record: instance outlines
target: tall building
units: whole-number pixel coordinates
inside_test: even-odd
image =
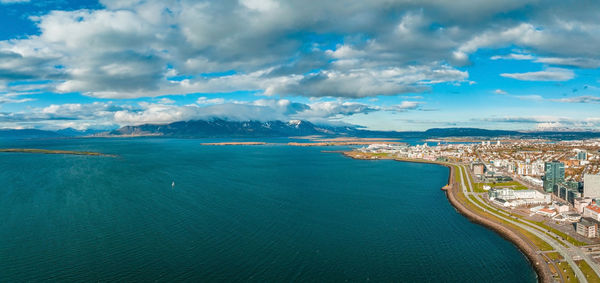
[[[565,167],[563,163],[556,161],[546,162],[544,168],[545,166],[545,173],[543,185],[545,192],[553,192],[556,186],[565,180]]]
[[[595,175],[585,174],[584,177],[584,188],[583,193],[585,197],[600,198],[600,175]]]
[[[587,160],[587,152],[582,150],[577,153],[577,160],[583,161]]]
[[[472,164],[472,169],[475,175],[482,175],[484,174],[486,170],[485,169],[485,165],[483,163],[477,162]]]

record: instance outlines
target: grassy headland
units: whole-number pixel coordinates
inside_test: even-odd
[[[24,148],[3,148],[5,149],[0,149],[0,152],[24,153],[50,154],[58,154],[77,155],[100,156],[116,157],[116,155],[107,154],[96,152],[79,151],[59,150],[34,149]]]

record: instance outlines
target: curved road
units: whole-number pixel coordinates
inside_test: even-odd
[[[566,260],[573,270],[580,282],[588,282],[585,276],[573,259],[566,248],[554,239],[550,237],[543,232],[540,232],[539,230],[524,224],[517,222],[510,218],[501,216],[494,214],[486,208],[481,206],[477,203],[471,200],[468,196],[470,194],[465,183],[463,172],[464,170],[466,174],[466,169],[464,169],[463,165],[459,165],[462,189],[463,192],[467,199],[473,204],[484,211],[492,214],[533,234],[546,242],[550,245]],[[472,185],[468,177],[469,187],[472,191]],[[473,194],[478,200],[480,200],[477,195]],[[582,257],[583,259],[587,259],[587,257]]]
[[[567,245],[570,250],[573,251],[580,257],[593,269],[596,274],[600,277],[600,266],[594,262],[590,255],[582,251],[582,249],[563,239],[563,243]],[[558,235],[534,224],[533,223],[525,222],[528,225],[539,230],[548,234],[558,239],[563,238]],[[523,182],[521,178],[517,175],[515,175],[517,181],[530,189],[535,189],[526,182]],[[501,210],[496,210],[505,215],[510,216],[505,211]],[[469,186],[472,190],[471,178],[467,178],[468,180]],[[468,176],[471,173],[462,165],[463,168]],[[473,194],[479,201],[483,201],[477,194]],[[477,151],[477,157],[481,160],[483,160]]]
[[[600,267],[592,259],[589,255],[582,251],[582,249],[563,239],[564,240],[560,242],[566,244],[569,250],[574,252],[590,266],[599,277],[600,275]],[[562,237],[554,233],[536,225],[525,221],[525,225],[527,225],[531,227],[539,230],[544,233],[548,234],[553,237],[557,239],[562,239]],[[480,202],[485,203],[478,194],[472,194],[475,198],[479,200]],[[471,178],[467,178],[471,192],[472,190]],[[496,210],[501,213],[510,217],[507,212],[500,210]],[[467,170],[463,167],[466,173],[469,174]]]

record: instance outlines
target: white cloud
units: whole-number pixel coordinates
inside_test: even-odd
[[[532,61],[538,63],[542,63],[550,65],[566,66],[582,68],[593,69],[600,67],[600,59],[588,58],[580,57],[576,58],[570,57],[537,57],[529,54],[525,54],[511,53],[512,54],[501,56],[497,55],[490,58],[493,60],[525,60]]]
[[[544,99],[541,95],[537,95],[533,94],[535,95],[526,95],[514,96],[517,98],[521,100],[538,101],[543,101]]]
[[[600,59],[584,58],[569,58],[547,57],[536,59],[535,62],[543,63],[551,65],[558,65],[576,67],[581,68],[594,69],[600,67]]]
[[[531,72],[521,73],[502,73],[501,76],[514,79],[526,81],[567,81],[575,77],[574,71],[568,69],[558,68],[548,68],[542,71]]]
[[[0,0],[0,4],[8,4],[23,3],[27,3],[31,1],[29,0]]]
[[[338,1],[322,0],[318,5],[296,0],[282,1],[241,0],[235,1],[209,1],[101,0],[105,8],[96,10],[54,11],[31,18],[39,28],[39,34],[20,38],[0,41],[0,101],[7,103],[27,102],[28,94],[48,92],[81,92],[86,95],[105,98],[159,97],[169,94],[205,93],[208,98],[196,100],[196,105],[177,106],[165,99],[155,104],[117,110],[112,106],[71,106],[55,109],[43,109],[28,118],[65,123],[70,118],[86,123],[97,118],[100,124],[115,123],[115,113],[120,112],[118,121],[167,121],[239,112],[238,118],[249,117],[287,118],[296,115],[324,118],[380,111],[399,111],[422,108],[421,102],[379,106],[343,101],[312,100],[307,104],[278,99],[243,103],[213,96],[238,91],[250,91],[276,98],[293,96],[356,98],[428,92],[437,84],[470,84],[468,65],[472,55],[481,49],[512,48],[513,54],[491,57],[496,60],[526,60],[543,64],[545,69],[535,72],[501,74],[506,77],[522,80],[565,81],[574,78],[576,68],[599,68],[600,25],[597,20],[600,2],[542,2],[534,0],[484,1],[350,1],[341,6]],[[514,98],[571,103],[596,103],[593,97],[585,97],[548,100],[539,96],[521,95]],[[23,86],[22,82],[49,81],[41,86]],[[13,113],[2,119],[26,118]],[[523,17],[510,17],[517,13]],[[567,66],[573,69],[555,67]]]
[[[158,102],[158,103],[163,104],[174,104],[175,102],[174,100],[167,98],[161,98]]]
[[[493,56],[489,59],[496,60],[534,60],[536,57],[532,55],[528,54],[524,54],[513,53],[506,55],[502,56],[498,55],[497,56]]]
[[[196,102],[198,104],[222,104],[226,101],[222,98],[217,98],[209,99],[206,97],[199,97]]]
[[[546,64],[586,67],[597,66],[597,53],[587,46],[594,46],[600,39],[591,16],[574,17],[566,12],[573,10],[594,10],[576,5],[552,9],[533,1],[504,1],[496,4],[465,1],[449,3],[434,1],[385,3],[361,1],[341,6],[336,1],[323,1],[318,5],[308,5],[301,1],[280,2],[251,0],[210,2],[180,1],[120,1],[104,0],[105,10],[56,11],[32,18],[40,28],[40,35],[0,42],[0,80],[49,79],[57,83],[52,87],[59,92],[82,92],[86,95],[109,98],[126,98],[197,92],[227,92],[241,90],[263,91],[272,94],[294,94],[322,96],[357,97],[427,91],[435,83],[468,83],[468,72],[454,68],[468,62],[470,54],[482,48],[518,45],[530,50]],[[517,21],[497,16],[529,6],[535,7],[526,21]],[[201,73],[224,72],[235,69],[234,75],[202,77]],[[175,74],[191,77],[187,82],[173,82],[166,78]],[[323,43],[312,35],[340,35]],[[550,18],[546,14],[559,9],[562,17]],[[324,46],[341,39],[345,40],[333,49]],[[535,55],[511,54],[512,58],[521,59]],[[397,17],[388,17],[385,11],[398,11]],[[402,74],[391,77],[384,76],[399,70]],[[543,53],[556,55],[542,57]]]
[[[509,94],[505,91],[501,89],[498,89],[494,90],[495,95],[496,94],[502,95],[506,95]]]

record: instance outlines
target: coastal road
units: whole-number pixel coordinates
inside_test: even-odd
[[[515,221],[509,217],[499,216],[501,215],[494,214],[486,208],[481,206],[476,202],[471,200],[468,196],[472,190],[472,185],[469,178],[467,178],[469,186],[468,190],[464,178],[463,171],[468,174],[466,170],[462,164],[458,166],[461,180],[462,190],[468,201],[479,208],[484,211],[500,218],[505,221],[517,226],[538,237],[546,242],[556,250],[567,262],[571,267],[580,282],[587,282],[586,277],[577,265],[569,252],[566,248],[554,239],[539,230]],[[480,201],[482,200],[475,194],[471,194]]]
[[[593,269],[596,274],[600,277],[600,266],[592,259],[590,255],[586,253],[580,248],[565,240],[561,242],[563,242],[569,249],[577,254],[581,258]],[[560,236],[554,233],[532,223],[524,222],[528,225],[541,231],[551,235],[556,238],[561,238]],[[515,175],[515,180],[529,188],[529,189],[536,190],[536,188],[523,180],[517,175]],[[471,178],[467,178],[468,183],[470,188],[472,189]],[[481,160],[485,160],[481,158],[481,157],[479,152],[476,152],[477,157]],[[508,213],[502,210],[496,210],[502,213],[508,216]],[[480,201],[482,200],[477,194],[472,194]],[[468,175],[470,175],[470,171],[465,168],[463,168]],[[552,199],[556,199],[554,195],[552,195]]]
[[[587,263],[594,271],[600,277],[600,266],[594,262],[590,255],[586,253],[580,248],[565,240],[560,241],[565,244],[569,249],[569,250],[573,252]],[[524,221],[524,224],[529,226],[535,229],[537,229],[543,233],[548,234],[552,237],[556,239],[562,239],[562,237],[548,230],[543,227],[538,226],[532,223]],[[476,194],[472,194],[476,199],[482,203],[485,203],[481,197]],[[500,210],[495,210],[507,216],[505,217],[511,217],[506,211]],[[468,185],[472,192],[472,187],[471,178],[467,178]],[[465,170],[467,176],[470,174],[468,170],[463,167],[463,170]]]

